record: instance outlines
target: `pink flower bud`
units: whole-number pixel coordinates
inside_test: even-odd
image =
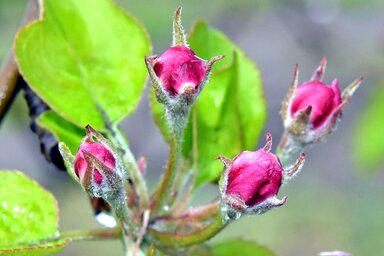
[[[220,186],[221,198],[223,203],[222,211],[225,212],[227,217],[231,219],[237,219],[243,214],[262,214],[276,207],[282,206],[286,202],[288,197],[284,196],[281,200],[276,197],[281,185],[286,179],[290,179],[299,172],[304,163],[305,157],[303,153],[293,166],[284,170],[279,158],[274,154],[270,153],[272,146],[272,137],[270,133],[267,133],[267,141],[264,147],[256,151],[244,151],[239,154],[232,160],[226,158],[221,156],[216,158],[224,163],[224,167],[223,174],[220,181]]]
[[[161,82],[165,90],[171,95],[182,94],[186,93],[194,94],[198,92],[198,87],[203,81],[207,71],[207,62],[201,59],[195,55],[194,51],[187,47],[179,45],[170,48],[159,57],[155,59],[154,71]]]
[[[248,207],[252,207],[277,194],[282,183],[282,179],[284,170],[277,156],[261,149],[253,152],[247,151],[242,152],[233,159],[231,167],[229,170],[227,183],[226,194],[238,198]]]
[[[284,143],[285,150],[290,150],[299,151],[303,149],[300,147],[312,144],[323,140],[335,130],[337,124],[341,117],[343,109],[352,95],[362,82],[362,76],[353,81],[341,94],[337,79],[334,79],[330,86],[322,81],[326,65],[326,59],[323,58],[309,81],[298,85],[298,67],[296,64],[293,80],[290,88],[282,104],[281,115],[286,132],[291,136],[290,140],[295,140],[297,145],[291,145]],[[283,161],[285,166],[285,161],[283,156]]]
[[[290,169],[284,170],[279,158],[274,154],[269,152],[272,145],[272,136],[267,132],[267,141],[265,145],[262,149],[255,151],[244,151],[239,154],[232,160],[222,157],[218,157],[225,165],[221,182],[220,187],[222,199],[229,208],[229,218],[232,218],[238,214],[233,215],[233,210],[238,213],[255,214],[261,214],[274,208],[283,205],[287,199],[287,195],[280,200],[276,197],[285,176],[291,176],[298,172],[304,161],[304,155],[299,159],[297,165]]]
[[[330,86],[320,81],[312,81],[306,82],[298,86],[291,104],[290,113],[292,118],[294,118],[295,114],[308,108],[311,107],[311,111],[310,122],[313,128],[315,129],[321,126],[324,122],[330,118],[335,110],[340,106],[342,102],[340,90],[338,85],[338,81],[334,79],[331,86]]]
[[[80,179],[82,181],[87,171],[93,171],[93,176],[94,182],[99,185],[102,183],[103,176],[97,169],[97,168],[93,166],[93,170],[90,170],[90,168],[93,164],[86,160],[88,159],[84,156],[84,152],[87,152],[95,158],[102,164],[109,168],[114,169],[116,162],[115,158],[109,149],[102,144],[98,142],[84,141],[80,146],[78,151],[75,157],[74,165],[74,169],[75,173]]]
[[[196,56],[194,51],[188,47],[187,37],[181,23],[181,7],[178,7],[175,13],[173,21],[173,42],[171,47],[160,56],[151,56],[145,57],[145,61],[151,81],[157,99],[166,109],[166,113],[173,113],[168,115],[183,117],[181,118],[185,120],[190,108],[204,87],[209,78],[213,64],[224,57],[224,55],[216,56],[207,61]],[[177,124],[180,127],[184,125]]]

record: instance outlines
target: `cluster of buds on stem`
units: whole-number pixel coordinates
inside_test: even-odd
[[[287,195],[280,199],[276,197],[282,184],[283,184],[285,179],[288,179],[296,174],[303,166],[305,158],[304,154],[298,159],[293,167],[284,169],[278,157],[274,154],[270,152],[272,145],[272,137],[268,132],[267,137],[267,141],[264,147],[256,151],[243,151],[231,160],[221,157],[217,158],[224,163],[224,168],[220,184],[221,195],[224,205],[223,209],[226,210],[229,218],[237,218],[244,214],[262,214],[273,208],[283,205],[287,199]]]
[[[288,197],[277,198],[280,187],[297,174],[301,169],[305,160],[304,149],[309,145],[321,141],[334,131],[343,109],[352,94],[361,83],[362,78],[358,78],[341,93],[336,79],[330,86],[321,81],[327,64],[324,57],[310,81],[298,85],[298,67],[296,66],[291,87],[283,103],[281,113],[285,129],[276,153],[271,153],[272,136],[267,132],[265,147],[255,151],[243,151],[231,160],[224,157],[216,158],[224,163],[220,186],[221,199],[210,204],[181,214],[170,213],[163,208],[172,209],[176,187],[176,172],[181,170],[182,147],[183,133],[190,108],[208,81],[213,64],[224,56],[216,56],[207,61],[198,57],[188,45],[180,20],[181,7],[178,7],[174,17],[172,46],[161,55],[146,57],[145,61],[158,102],[164,105],[165,115],[169,126],[170,144],[169,159],[162,178],[150,199],[142,176],[147,164],[143,158],[136,163],[125,141],[118,136],[114,129],[110,130],[113,143],[105,138],[89,126],[86,127],[86,135],[74,157],[63,143],[58,146],[72,176],[91,196],[104,199],[110,206],[122,224],[125,238],[128,242],[137,237],[136,248],[139,248],[141,240],[148,230],[149,240],[165,247],[187,246],[205,241],[216,234],[228,223],[244,214],[262,214],[285,203]],[[132,195],[139,198],[140,203],[136,208],[126,200]],[[185,224],[186,220],[196,221],[197,225]],[[162,226],[159,222],[167,223]]]

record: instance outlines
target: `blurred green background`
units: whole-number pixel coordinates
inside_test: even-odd
[[[382,235],[384,228],[384,174],[382,165],[362,165],[355,161],[356,153],[354,142],[357,136],[364,138],[360,131],[366,122],[360,122],[364,109],[384,78],[384,2],[377,0],[358,1],[336,0],[317,1],[311,0],[277,1],[245,0],[182,1],[168,0],[151,1],[147,0],[119,0],[120,4],[141,20],[148,30],[154,46],[154,53],[159,54],[170,45],[172,15],[177,6],[183,5],[183,26],[188,29],[196,19],[206,19],[211,25],[220,29],[242,48],[257,64],[261,72],[268,105],[268,121],[265,129],[273,134],[276,144],[283,129],[278,114],[280,105],[292,78],[293,68],[297,62],[300,66],[300,82],[309,78],[323,56],[327,56],[328,62],[325,83],[337,78],[342,89],[361,74],[365,79],[363,85],[356,93],[345,109],[343,119],[336,132],[323,144],[317,146],[307,152],[307,161],[303,172],[292,182],[281,190],[280,195],[289,195],[289,199],[285,206],[261,216],[246,217],[232,224],[211,241],[216,241],[231,237],[241,237],[261,243],[280,255],[315,255],[320,251],[340,249],[359,255],[384,255],[384,246]],[[39,151],[38,141],[29,129],[27,111],[23,96],[19,95],[0,128],[0,169],[19,169],[54,193],[60,206],[60,230],[67,230],[100,226],[92,217],[92,211],[84,193],[65,173],[59,172],[45,162]],[[147,177],[152,188],[166,162],[167,146],[152,121],[145,92],[138,110],[122,123],[136,156],[144,155],[148,162]],[[0,59],[4,58],[11,45],[25,6],[26,0],[0,0]],[[88,242],[71,244],[60,255],[119,255],[121,251],[120,241],[105,242]],[[197,203],[215,197],[218,192],[216,186],[208,186],[193,199]]]

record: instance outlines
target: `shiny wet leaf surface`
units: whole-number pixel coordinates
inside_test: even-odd
[[[14,244],[33,242],[58,235],[58,210],[55,198],[48,192],[35,182],[26,177],[25,175],[17,171],[0,171],[0,249],[8,246]]]

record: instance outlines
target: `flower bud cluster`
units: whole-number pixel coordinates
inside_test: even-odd
[[[146,57],[145,61],[157,99],[163,105],[170,130],[170,151],[168,163],[163,176],[151,199],[143,200],[148,202],[133,209],[138,211],[132,214],[130,206],[134,203],[127,203],[128,198],[133,202],[136,195],[144,195],[149,198],[147,190],[137,193],[138,183],[132,182],[131,177],[135,177],[130,169],[135,164],[140,177],[145,173],[147,163],[143,157],[137,163],[116,150],[117,147],[88,125],[86,129],[86,134],[75,156],[71,155],[68,148],[61,142],[60,150],[74,179],[93,197],[98,197],[107,201],[119,219],[128,228],[123,232],[130,230],[135,235],[138,223],[142,224],[143,230],[157,220],[166,219],[171,223],[175,216],[161,216],[163,207],[169,209],[168,203],[177,193],[174,188],[176,172],[181,170],[182,148],[183,133],[190,108],[208,80],[213,64],[224,56],[214,57],[207,61],[198,57],[188,45],[180,20],[181,8],[177,8],[174,20],[173,45],[161,55]],[[220,231],[227,222],[239,218],[242,214],[262,214],[285,203],[288,197],[277,198],[280,187],[300,171],[305,161],[305,155],[302,153],[307,146],[323,140],[334,131],[344,108],[350,97],[363,80],[359,77],[341,93],[336,79],[329,85],[321,81],[327,64],[324,58],[310,80],[298,85],[298,67],[296,67],[291,87],[282,104],[281,115],[285,130],[275,155],[271,152],[272,136],[267,132],[265,147],[255,151],[243,151],[231,160],[224,157],[216,158],[224,163],[224,167],[220,183],[221,203],[218,213],[208,208],[206,215],[197,213],[204,220],[211,218],[210,211],[220,218],[215,227],[206,229],[213,232]],[[161,235],[162,230],[152,230],[155,235]],[[182,215],[183,219],[193,214],[193,210],[188,214]],[[179,238],[187,236],[183,233]],[[204,234],[207,239],[211,235]],[[137,221],[131,221],[135,216]],[[114,141],[121,147],[121,143]],[[198,223],[209,227],[205,223]],[[130,192],[133,198],[129,198]]]

